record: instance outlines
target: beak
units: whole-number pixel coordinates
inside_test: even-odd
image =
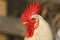
[[[22,23],[26,25],[28,23],[29,22],[24,22]]]

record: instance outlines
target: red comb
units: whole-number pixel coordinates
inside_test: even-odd
[[[23,12],[21,17],[22,21],[25,21],[32,18],[30,17],[35,14],[39,14],[41,11],[40,4],[39,3],[33,4],[35,3],[30,3],[30,7],[29,8],[27,7],[24,12]]]

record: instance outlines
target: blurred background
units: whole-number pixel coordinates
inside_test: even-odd
[[[23,40],[24,39],[23,31],[26,30],[24,29],[25,27],[21,27],[21,25],[19,25],[20,23],[19,23],[19,19],[23,11],[23,12],[27,5],[29,5],[30,2],[31,2],[31,0],[0,0],[0,23],[1,25],[0,26],[5,25],[6,24],[6,26],[3,26],[3,27],[6,27],[7,26],[7,27],[10,26],[12,28],[12,26],[11,25],[14,24],[13,26],[15,25],[15,26],[20,26],[21,31],[20,31],[20,35],[17,35],[17,33],[14,31],[14,33],[9,33],[9,32],[3,30],[3,31],[0,31],[0,40]],[[42,10],[40,15],[43,17],[50,25],[51,26],[51,29],[53,31],[54,39],[55,40],[55,37],[58,30],[60,28],[60,0],[34,0],[34,2],[39,2],[41,6],[41,8]],[[14,24],[17,21],[17,23],[16,24]],[[19,27],[17,28],[18,31]],[[5,21],[8,20],[8,22]],[[1,28],[1,30],[4,28]],[[10,31],[13,31],[10,29]],[[13,20],[15,20],[14,22]],[[12,22],[11,24],[10,22]],[[15,27],[13,27],[14,29]],[[16,35],[14,33],[16,33]],[[11,19],[13,19],[11,20]],[[9,29],[8,29],[9,30]]]

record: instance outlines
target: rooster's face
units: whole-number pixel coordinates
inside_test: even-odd
[[[37,18],[31,17],[34,15],[40,13],[40,6],[37,2],[35,5],[32,3],[30,4],[30,8],[26,7],[28,8],[23,12],[21,16],[21,21],[22,19],[23,24],[25,24],[27,28],[27,31],[25,36],[28,37],[32,37],[34,33],[34,30],[38,27],[39,21]]]

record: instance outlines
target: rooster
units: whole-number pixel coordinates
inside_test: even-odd
[[[25,39],[23,40],[53,40],[53,37],[52,32],[48,23],[44,20],[42,16],[41,16],[37,14],[41,13],[41,7],[39,3],[38,2],[36,3],[31,2],[30,5],[30,7],[27,6],[25,10],[22,14],[21,17],[21,21],[22,19],[23,24],[25,24],[27,28],[27,31],[25,35]]]

